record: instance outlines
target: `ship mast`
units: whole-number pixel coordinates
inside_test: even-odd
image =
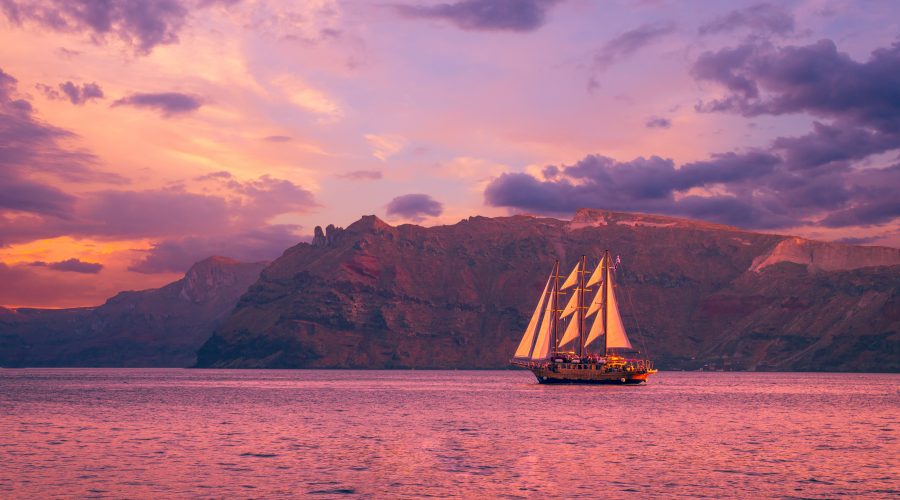
[[[553,333],[552,340],[552,348],[551,352],[558,352],[558,344],[559,338],[558,334],[559,316],[558,298],[559,290],[559,260],[557,259],[555,264],[554,273],[554,285],[551,298],[552,302],[553,319],[552,328]]]
[[[585,320],[585,309],[584,305],[585,285],[586,261],[586,256],[582,255],[582,259],[579,283],[576,293],[578,293],[578,303],[577,314],[579,338],[579,356],[583,357],[586,353],[584,324]]]
[[[602,259],[603,269],[602,267],[603,277],[602,284],[603,288],[601,310],[599,313],[601,316],[603,336],[603,349],[604,357],[608,355],[607,348],[608,339],[607,328],[607,313],[609,293],[609,255],[610,257],[609,250],[606,250],[603,258]]]

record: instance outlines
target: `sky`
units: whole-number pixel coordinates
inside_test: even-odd
[[[347,226],[363,215],[374,214],[392,224],[450,225],[472,215],[541,214],[565,219],[584,207],[688,217],[760,231],[840,242],[900,247],[900,3],[812,0],[771,3],[702,1],[486,0],[271,1],[263,0],[0,0],[0,303],[10,307],[71,307],[96,305],[120,291],[157,287],[177,279],[195,262],[215,254],[247,261],[272,260],[297,242],[310,240],[315,225]]]

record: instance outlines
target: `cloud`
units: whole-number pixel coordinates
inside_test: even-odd
[[[660,117],[651,117],[646,121],[645,126],[648,128],[658,128],[667,129],[671,127],[672,123],[668,118]]]
[[[382,179],[383,175],[381,171],[375,170],[359,170],[355,171],[349,172],[343,174],[339,174],[338,177],[340,178],[352,180],[377,180]]]
[[[599,69],[604,70],[615,63],[630,56],[646,46],[675,31],[674,23],[652,23],[643,25],[619,35],[610,40],[597,51],[594,57],[595,66]]]
[[[231,212],[228,199],[219,195],[193,193],[181,190],[160,189],[156,190],[108,190],[91,193],[85,196],[78,208],[77,219],[60,228],[67,234],[113,237],[125,239],[190,234],[194,232],[221,231],[228,227]]]
[[[403,150],[407,142],[404,137],[396,135],[389,135],[365,134],[364,137],[372,150],[372,155],[380,160],[384,161]]]
[[[306,111],[320,116],[322,120],[331,121],[338,120],[343,117],[344,112],[340,104],[326,92],[311,86],[295,75],[286,74],[272,80],[274,84],[278,86],[283,93],[285,98],[297,106]]]
[[[80,105],[85,103],[89,100],[103,98],[104,95],[101,88],[95,83],[87,83],[83,84],[79,87],[71,82],[67,81],[59,86],[61,91],[67,96],[72,104]]]
[[[181,1],[173,0],[161,0],[145,1],[125,0],[81,1],[69,0],[4,0],[0,5],[0,9],[13,24],[20,25],[31,23],[53,31],[88,34],[93,41],[101,42],[111,37],[121,40],[132,47],[137,54],[148,54],[157,46],[178,42],[178,33],[184,26],[188,11]]]
[[[435,217],[440,215],[443,211],[443,205],[436,201],[426,194],[409,194],[396,197],[385,207],[388,215],[398,216],[415,221],[421,221],[427,216]]]
[[[871,169],[862,175],[858,172],[850,177],[848,181],[851,202],[847,204],[846,208],[829,213],[822,221],[822,225],[829,227],[843,227],[861,225],[874,225],[887,223],[900,216],[900,199],[897,195],[897,188],[900,184],[900,164],[881,169]]]
[[[97,274],[105,267],[99,263],[84,262],[76,258],[71,258],[63,261],[49,263],[40,261],[33,262],[28,265],[36,267],[45,267],[53,270],[65,272],[72,272],[86,274]]]
[[[62,142],[75,136],[71,132],[43,123],[34,117],[31,104],[26,100],[17,98],[17,80],[0,69],[0,136],[0,165],[6,170],[14,170],[35,169],[75,177],[89,174],[89,166],[94,160],[92,155],[82,152],[74,152],[62,146]]]
[[[793,14],[787,9],[782,6],[762,3],[732,11],[701,26],[698,30],[699,34],[704,35],[733,32],[738,30],[745,29],[757,34],[767,34],[786,35],[794,32],[795,24]]]
[[[173,188],[136,190],[108,189],[84,193],[76,198],[58,191],[38,192],[41,196],[30,196],[26,186],[34,192],[43,185],[29,186],[23,180],[14,185],[9,179],[0,179],[0,193],[6,193],[4,186],[8,186],[9,195],[0,198],[0,202],[28,211],[30,216],[4,216],[0,211],[0,246],[66,235],[76,237],[117,239],[179,237],[197,234],[226,234],[266,225],[268,220],[281,214],[308,212],[319,205],[311,192],[289,181],[268,176],[242,181],[224,170],[195,178],[194,182],[212,183],[212,189],[201,193],[189,191],[183,186]]]
[[[139,238],[172,238],[199,235],[228,235],[266,226],[269,220],[280,214],[307,212],[318,206],[311,192],[289,181],[265,176],[253,180],[241,181],[218,174],[210,180],[221,182],[221,191],[214,193],[196,193],[184,189],[128,190],[106,190],[87,194],[77,207],[72,221],[56,227],[62,234],[126,239]]]
[[[83,299],[86,290],[92,290],[96,288],[96,275],[77,273],[59,273],[25,264],[10,265],[0,262],[0,289],[0,304],[7,304],[15,306],[22,305],[40,304],[79,305]]]
[[[160,245],[164,242],[173,242],[198,248],[201,241],[219,242],[219,247],[227,251],[226,241],[259,231],[268,231],[275,226],[271,221],[278,215],[308,212],[318,206],[312,193],[290,181],[264,176],[257,179],[242,181],[220,171],[191,181],[203,183],[204,192],[191,192],[184,187],[142,190],[104,190],[85,193],[68,206],[64,218],[50,214],[35,213],[24,216],[13,216],[0,213],[0,246],[62,236],[107,240],[149,239]],[[216,253],[239,258],[243,256],[231,252],[221,251]],[[231,241],[232,246],[240,249],[241,243]],[[169,248],[161,245],[159,253]],[[154,267],[148,264],[141,269]]]
[[[584,207],[686,216],[749,228],[767,229],[814,225],[837,227],[886,224],[900,217],[900,201],[895,192],[900,182],[900,165],[883,168],[836,168],[814,173],[798,170],[773,151],[755,150],[747,152],[714,155],[705,161],[686,163],[677,168],[671,160],[658,157],[638,158],[629,162],[619,162],[605,156],[589,155],[573,165],[549,166],[544,169],[541,178],[526,173],[506,173],[494,179],[484,191],[485,203],[491,205],[554,215],[567,214]]]
[[[237,219],[254,225],[260,221],[265,221],[277,215],[288,213],[296,213],[307,212],[319,206],[311,192],[287,180],[274,178],[268,175],[263,175],[259,179],[242,182],[232,180],[226,185],[236,193],[243,195],[244,199],[239,211],[236,215]]]
[[[264,141],[276,143],[280,143],[289,142],[293,140],[291,136],[277,135],[270,135],[272,136],[267,136],[263,138]]]
[[[48,183],[47,176],[68,182],[94,182],[121,183],[125,181],[121,176],[98,171],[94,168],[96,159],[89,152],[71,147],[70,143],[76,136],[68,131],[40,121],[34,114],[31,104],[17,95],[17,80],[0,69],[0,172],[0,215],[8,211],[66,218],[73,210],[77,198]]]
[[[804,46],[775,47],[769,44],[748,44],[701,54],[691,70],[695,78],[721,84],[729,93],[726,97],[700,104],[700,111],[732,112],[746,116],[773,115],[804,112],[817,116],[843,120],[849,123],[874,127],[882,132],[897,132],[900,128],[900,43],[873,51],[869,60],[863,63],[856,62],[846,54],[839,52],[831,39]]]
[[[811,45],[778,47],[765,43],[751,43],[702,54],[693,66],[692,73],[696,79],[717,83],[728,92],[723,97],[698,104],[697,111],[734,113],[749,117],[798,113],[805,113],[828,121],[815,121],[812,132],[798,137],[780,137],[773,142],[773,148],[781,153],[793,169],[846,168],[846,163],[900,148],[900,43],[873,51],[867,62],[858,62],[838,50],[832,40],[822,40]]]
[[[0,179],[0,208],[20,212],[26,212],[57,217],[66,218],[73,208],[76,198],[52,186],[29,180],[11,177]]]
[[[174,92],[166,92],[164,93],[138,93],[116,100],[112,105],[113,107],[120,106],[129,106],[152,109],[159,111],[166,117],[189,113],[197,110],[202,106],[202,102],[198,97],[186,94]]]
[[[528,32],[536,30],[545,23],[547,11],[561,0],[462,0],[452,3],[441,3],[434,5],[394,5],[394,10],[406,18],[417,19],[435,19],[448,21],[460,29],[474,31],[501,31]]]
[[[799,189],[777,189],[766,182],[776,185],[784,179],[779,176],[780,158],[764,151],[751,151],[742,154],[732,153],[712,156],[708,161],[688,163],[676,168],[673,161],[654,156],[649,158],[640,157],[628,162],[620,162],[600,155],[589,155],[573,165],[551,166],[544,170],[544,180],[522,173],[507,173],[493,180],[485,189],[485,202],[490,205],[507,207],[548,214],[565,214],[586,207],[687,216],[747,227],[768,228],[792,225],[798,220],[788,217],[784,197],[799,196]],[[811,210],[796,211],[807,216]]]
[[[276,259],[288,248],[307,238],[299,235],[302,228],[296,225],[284,225],[280,224],[263,226],[225,235],[191,236],[180,238],[168,238],[158,242],[140,259],[129,266],[129,270],[146,274],[170,272],[183,272],[196,262],[211,255],[223,255],[243,261],[264,261]]]
[[[840,122],[829,124],[815,121],[811,132],[800,137],[780,137],[774,140],[773,147],[783,152],[786,159],[795,169],[809,169],[831,164],[835,162],[843,162],[859,160],[869,156],[900,147],[900,137],[895,133],[880,133],[871,129]]]
[[[217,171],[211,173],[195,177],[194,179],[195,181],[218,180],[229,180],[234,178],[230,172],[226,171]]]
[[[56,100],[68,99],[73,105],[82,105],[93,99],[100,99],[104,97],[103,91],[97,83],[86,83],[79,86],[69,81],[58,85],[58,90],[47,85],[37,83],[36,87],[44,93],[48,98]]]

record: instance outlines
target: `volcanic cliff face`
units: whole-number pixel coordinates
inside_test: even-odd
[[[413,225],[391,226],[369,215],[345,229],[318,230],[312,244],[298,244],[269,266],[239,302],[232,314],[198,353],[198,367],[502,368],[507,365],[556,258],[567,272],[584,253],[594,261],[608,247],[623,260],[616,274],[624,318],[634,343],[651,354],[662,368],[697,368],[709,362],[738,369],[869,370],[900,371],[900,250],[822,243],[738,230],[730,227],[666,217],[582,209],[571,222],[523,216],[493,218],[473,217],[454,225],[425,228]]]
[[[192,266],[182,279],[158,289],[121,292],[99,307],[57,310],[23,309],[12,310],[0,308],[0,366],[131,366],[184,367],[194,364],[196,351],[231,310],[239,298],[257,278],[265,263],[244,263],[222,257],[211,257]]]

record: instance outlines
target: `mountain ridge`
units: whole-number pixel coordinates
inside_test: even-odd
[[[69,309],[0,308],[0,366],[188,366],[194,363],[195,352],[234,305],[239,297],[256,278],[266,262],[244,263],[225,257],[214,256],[193,264],[181,279],[158,288],[138,291],[121,291],[98,306]]]
[[[534,216],[470,217],[452,225],[425,227],[409,224],[392,226],[374,216],[365,216],[344,229],[329,226],[324,233],[319,227],[311,244],[296,244],[269,265],[236,305],[235,310],[198,353],[198,366],[222,367],[397,368],[503,368],[518,339],[555,258],[567,266],[583,254],[595,256],[608,247],[624,257],[619,283],[633,290],[642,323],[648,323],[646,343],[664,368],[694,369],[708,363],[727,364],[738,369],[867,370],[898,371],[898,359],[890,353],[900,345],[898,321],[880,309],[892,310],[900,300],[896,284],[900,266],[900,250],[816,242],[822,249],[849,248],[851,253],[822,268],[795,262],[790,253],[773,251],[789,237],[676,218],[586,209],[570,221]],[[819,336],[838,343],[837,347],[864,342],[838,357],[830,355]],[[865,342],[884,343],[883,353],[871,356]],[[843,319],[825,313],[834,308],[852,312]],[[817,324],[817,316],[832,318],[830,325]],[[636,315],[625,319],[634,330]]]

